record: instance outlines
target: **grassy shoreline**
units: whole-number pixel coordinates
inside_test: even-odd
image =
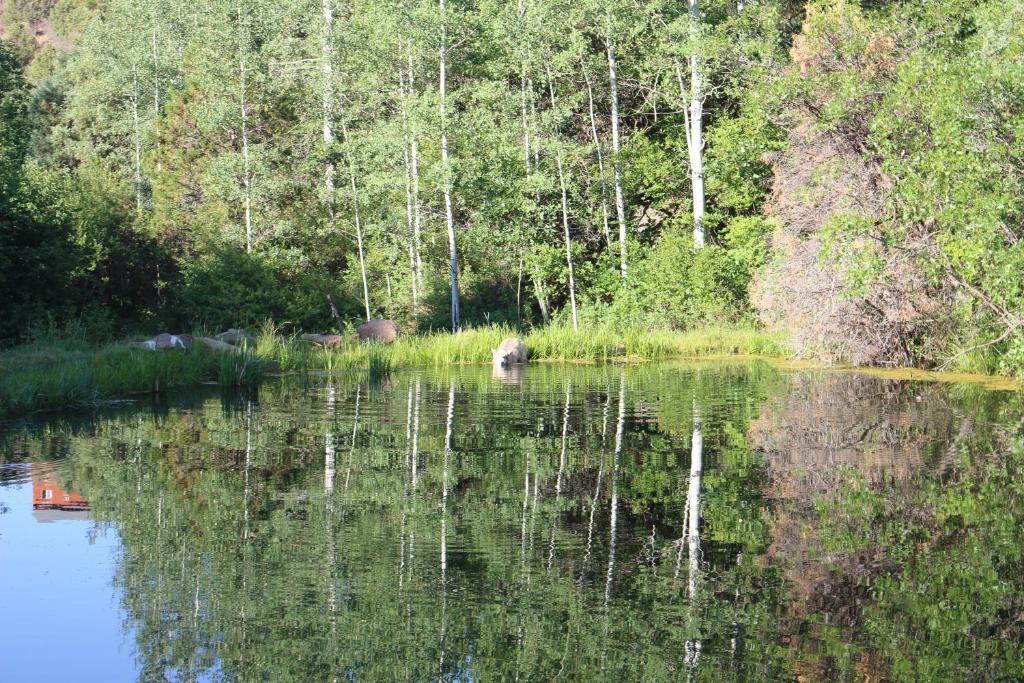
[[[227,387],[260,384],[270,373],[339,377],[366,374],[381,376],[393,369],[490,363],[491,351],[505,337],[517,334],[504,326],[489,326],[454,333],[443,332],[404,336],[391,345],[349,343],[333,348],[320,348],[295,336],[282,337],[273,326],[266,326],[253,347],[237,352],[217,352],[198,345],[188,351],[174,350],[152,351],[128,348],[124,340],[93,347],[78,339],[57,337],[0,351],[0,419],[13,418],[36,411],[88,406],[140,394],[160,394],[172,389],[212,382]],[[689,331],[585,329],[577,333],[566,327],[550,326],[521,334],[534,361],[603,363],[698,358],[755,357],[785,360],[792,353],[782,336],[748,328],[709,327]],[[903,379],[943,379],[942,374],[914,369],[884,370],[856,367],[858,372],[879,373]],[[956,375],[962,381],[981,382],[1003,390],[1017,388],[1016,380],[996,376]]]
[[[271,325],[264,329],[253,348],[237,353],[212,351],[199,345],[188,351],[172,350],[152,351],[127,348],[125,340],[90,348],[80,340],[55,338],[0,351],[0,418],[9,418],[41,410],[86,406],[132,395],[161,393],[171,388],[215,382],[225,387],[260,383],[268,373],[316,373],[334,375],[358,373],[385,374],[393,368],[442,366],[490,362],[490,350],[515,331],[498,325],[451,333],[447,332],[405,336],[390,345],[350,343],[326,350],[294,337],[281,337]],[[708,328],[684,332],[645,330],[588,329],[576,333],[570,329],[551,326],[522,335],[535,361],[630,362],[716,355],[751,355],[783,357],[790,352],[782,340],[768,333],[751,329]]]
[[[532,361],[630,362],[695,356],[736,354],[781,357],[790,354],[788,346],[775,334],[744,328],[704,328],[690,331],[585,329],[577,333],[568,328],[551,326],[520,334],[504,326],[488,326],[454,333],[444,332],[405,336],[390,345],[352,343],[331,349],[311,349],[307,343],[293,339],[282,340],[266,330],[256,344],[256,354],[283,370],[303,370],[311,366],[321,370],[346,369],[386,369],[404,367],[433,367],[491,362],[491,351],[507,336],[521,336],[529,350]]]

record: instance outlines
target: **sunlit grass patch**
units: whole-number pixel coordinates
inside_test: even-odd
[[[31,345],[0,354],[0,414],[14,414],[55,407],[88,405],[119,396],[144,393],[161,393],[171,388],[213,381],[229,386],[257,383],[262,380],[265,361],[251,352],[218,352],[207,349],[200,344],[188,351],[172,350],[153,351],[127,348],[123,343],[105,345],[91,352],[76,350],[60,350],[50,345],[41,348]]]
[[[594,328],[575,331],[568,327],[548,326],[522,335],[532,360],[571,361],[655,360],[677,357],[734,354],[780,356],[790,352],[779,336],[754,330],[725,328],[683,332],[636,329],[623,331],[607,328]],[[491,362],[491,352],[506,337],[519,335],[510,327],[494,325],[451,333],[445,332],[406,336],[387,346],[361,345],[354,342],[321,352],[321,357],[311,350],[311,364],[328,371],[370,367],[371,360],[378,365],[386,359],[390,367],[436,367],[462,364]]]
[[[781,356],[789,351],[777,336],[749,329],[706,329],[683,332],[638,329],[588,328],[577,332],[565,326],[550,326],[519,335],[510,327],[497,325],[459,331],[403,336],[392,344],[360,343],[352,336],[336,347],[323,348],[297,336],[285,336],[270,322],[261,331],[253,348],[221,352],[205,348],[198,333],[193,348],[185,352],[176,349],[153,351],[128,348],[123,342],[90,349],[74,340],[39,342],[0,353],[0,415],[18,414],[40,409],[92,404],[119,396],[163,392],[171,388],[212,381],[224,386],[256,385],[270,372],[303,375],[321,373],[337,378],[365,375],[379,380],[400,367],[439,367],[490,362],[492,349],[508,336],[523,336],[533,361],[621,362],[729,354]]]

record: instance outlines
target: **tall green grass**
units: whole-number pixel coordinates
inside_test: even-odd
[[[130,394],[159,393],[174,387],[213,381],[225,386],[258,384],[270,371],[307,376],[315,373],[338,377],[366,373],[372,378],[383,378],[396,367],[435,367],[490,362],[491,352],[505,337],[518,335],[512,328],[498,325],[451,333],[443,332],[406,336],[391,344],[361,344],[353,339],[336,348],[319,348],[295,336],[285,337],[270,323],[263,328],[254,347],[236,353],[212,351],[199,344],[187,352],[176,350],[155,351],[128,349],[123,342],[90,349],[72,338],[32,344],[0,353],[0,416],[41,409],[93,404]],[[687,332],[592,328],[575,332],[568,327],[550,326],[527,333],[523,338],[534,360],[605,362],[647,360],[727,354],[782,356],[790,352],[777,336],[749,329],[705,329]]]
[[[685,332],[637,330],[620,331],[609,328],[594,328],[576,332],[567,327],[550,326],[535,330],[522,337],[533,360],[586,361],[631,361],[728,354],[780,356],[789,354],[789,349],[780,337],[756,330],[720,328]],[[425,367],[490,362],[492,349],[497,347],[506,336],[520,336],[510,328],[503,326],[490,326],[451,334],[446,332],[403,337],[389,346],[361,345],[353,344],[324,352],[330,359],[331,367],[342,369],[368,367],[373,354],[387,359],[391,367]]]
[[[18,348],[0,354],[0,416],[56,407],[91,405],[120,396],[145,393],[162,393],[170,388],[214,381],[226,387],[257,383],[263,379],[265,361],[250,352],[229,353],[217,352],[198,346],[188,351],[175,350],[153,351],[126,348],[123,343],[106,345],[94,350],[66,349],[51,343]]]

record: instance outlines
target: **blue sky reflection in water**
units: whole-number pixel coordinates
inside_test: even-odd
[[[0,500],[8,510],[0,515],[1,681],[45,680],[53,671],[82,680],[554,680],[865,680],[993,680],[1022,671],[1021,491],[1020,396],[970,385],[904,382],[844,373],[782,370],[754,362],[617,366],[530,366],[521,374],[494,376],[489,368],[397,373],[382,383],[355,379],[328,387],[281,381],[244,396],[195,393],[158,406],[41,418],[0,432]],[[88,499],[92,521],[36,522],[31,481],[45,475],[53,486]]]
[[[119,598],[112,582],[120,543],[116,528],[97,529],[91,521],[77,514],[40,514],[33,510],[30,471],[24,470],[21,476],[0,479],[0,504],[5,510],[0,521],[0,680],[15,682],[66,680],[93,681],[134,681],[136,669],[133,633],[124,633]]]

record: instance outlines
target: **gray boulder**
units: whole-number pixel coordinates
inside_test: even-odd
[[[151,350],[170,349],[175,348],[185,350],[189,349],[192,344],[192,339],[191,335],[162,333],[148,340],[135,342],[129,342],[128,347],[133,348]]]
[[[238,347],[215,338],[203,337],[202,342],[207,348],[218,351],[232,351],[237,352],[242,350]]]
[[[358,328],[359,339],[361,342],[374,341],[384,343],[392,343],[399,337],[399,329],[397,325],[393,320],[381,319],[374,319],[365,323]]]
[[[253,335],[248,333],[243,329],[231,328],[216,335],[214,339],[233,345],[240,345],[244,344],[251,348],[255,347],[258,339]]]

